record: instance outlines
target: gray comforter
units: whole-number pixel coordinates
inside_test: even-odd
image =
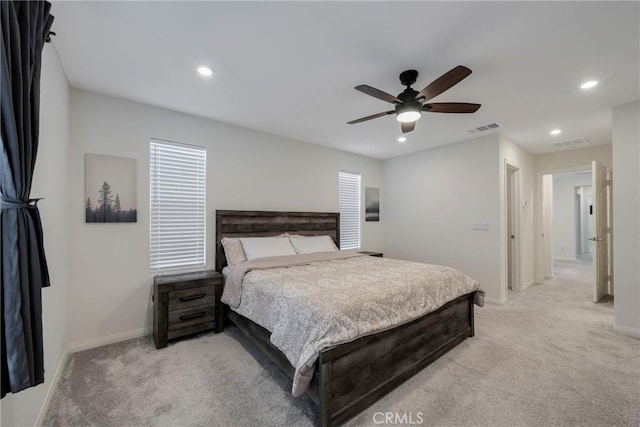
[[[294,396],[302,395],[311,381],[314,363],[322,350],[340,344],[352,341],[356,338],[389,329],[420,317],[463,295],[476,291],[475,303],[481,307],[484,303],[484,294],[477,281],[462,272],[448,267],[340,252],[265,258],[249,261],[233,267],[227,274],[222,300],[233,309],[271,332],[271,342],[284,353],[295,370],[292,392]]]

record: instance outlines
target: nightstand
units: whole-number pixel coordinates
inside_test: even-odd
[[[358,253],[364,254],[375,257],[383,257],[383,253],[382,252],[370,251],[359,251]]]
[[[213,329],[217,333],[223,331],[223,311],[220,299],[223,291],[223,276],[215,270],[202,271],[188,273],[154,276],[154,285],[153,331],[156,348],[166,347],[168,340]]]

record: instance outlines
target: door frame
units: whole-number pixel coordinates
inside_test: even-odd
[[[538,170],[536,174],[535,190],[535,234],[536,238],[534,239],[535,243],[535,279],[536,283],[544,283],[547,278],[544,273],[542,260],[544,256],[544,250],[545,240],[543,234],[543,176],[571,172],[585,172],[593,170],[590,162],[582,165],[560,168]],[[552,236],[548,236],[547,241],[552,242]],[[551,267],[553,274],[553,263]],[[550,248],[552,254],[553,248]]]

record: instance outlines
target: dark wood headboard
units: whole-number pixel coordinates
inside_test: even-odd
[[[215,246],[216,260],[215,265],[218,272],[227,264],[221,241],[222,237],[246,237],[273,236],[286,232],[303,235],[330,235],[339,248],[340,238],[340,213],[310,212],[255,211],[220,210],[216,210],[216,235]]]

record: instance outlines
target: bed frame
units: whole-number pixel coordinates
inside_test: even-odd
[[[467,338],[474,336],[474,293],[468,293],[422,317],[389,330],[363,337],[351,342],[325,349],[320,353],[311,384],[306,392],[319,408],[319,422],[323,427],[340,425],[356,415]],[[339,246],[339,213],[333,213],[217,210],[216,215],[216,269],[221,272],[226,263],[220,239],[226,237],[270,236],[287,232],[304,235],[330,235]],[[292,380],[295,370],[282,352],[271,344],[269,331],[246,318],[225,307],[225,317],[233,323]]]

